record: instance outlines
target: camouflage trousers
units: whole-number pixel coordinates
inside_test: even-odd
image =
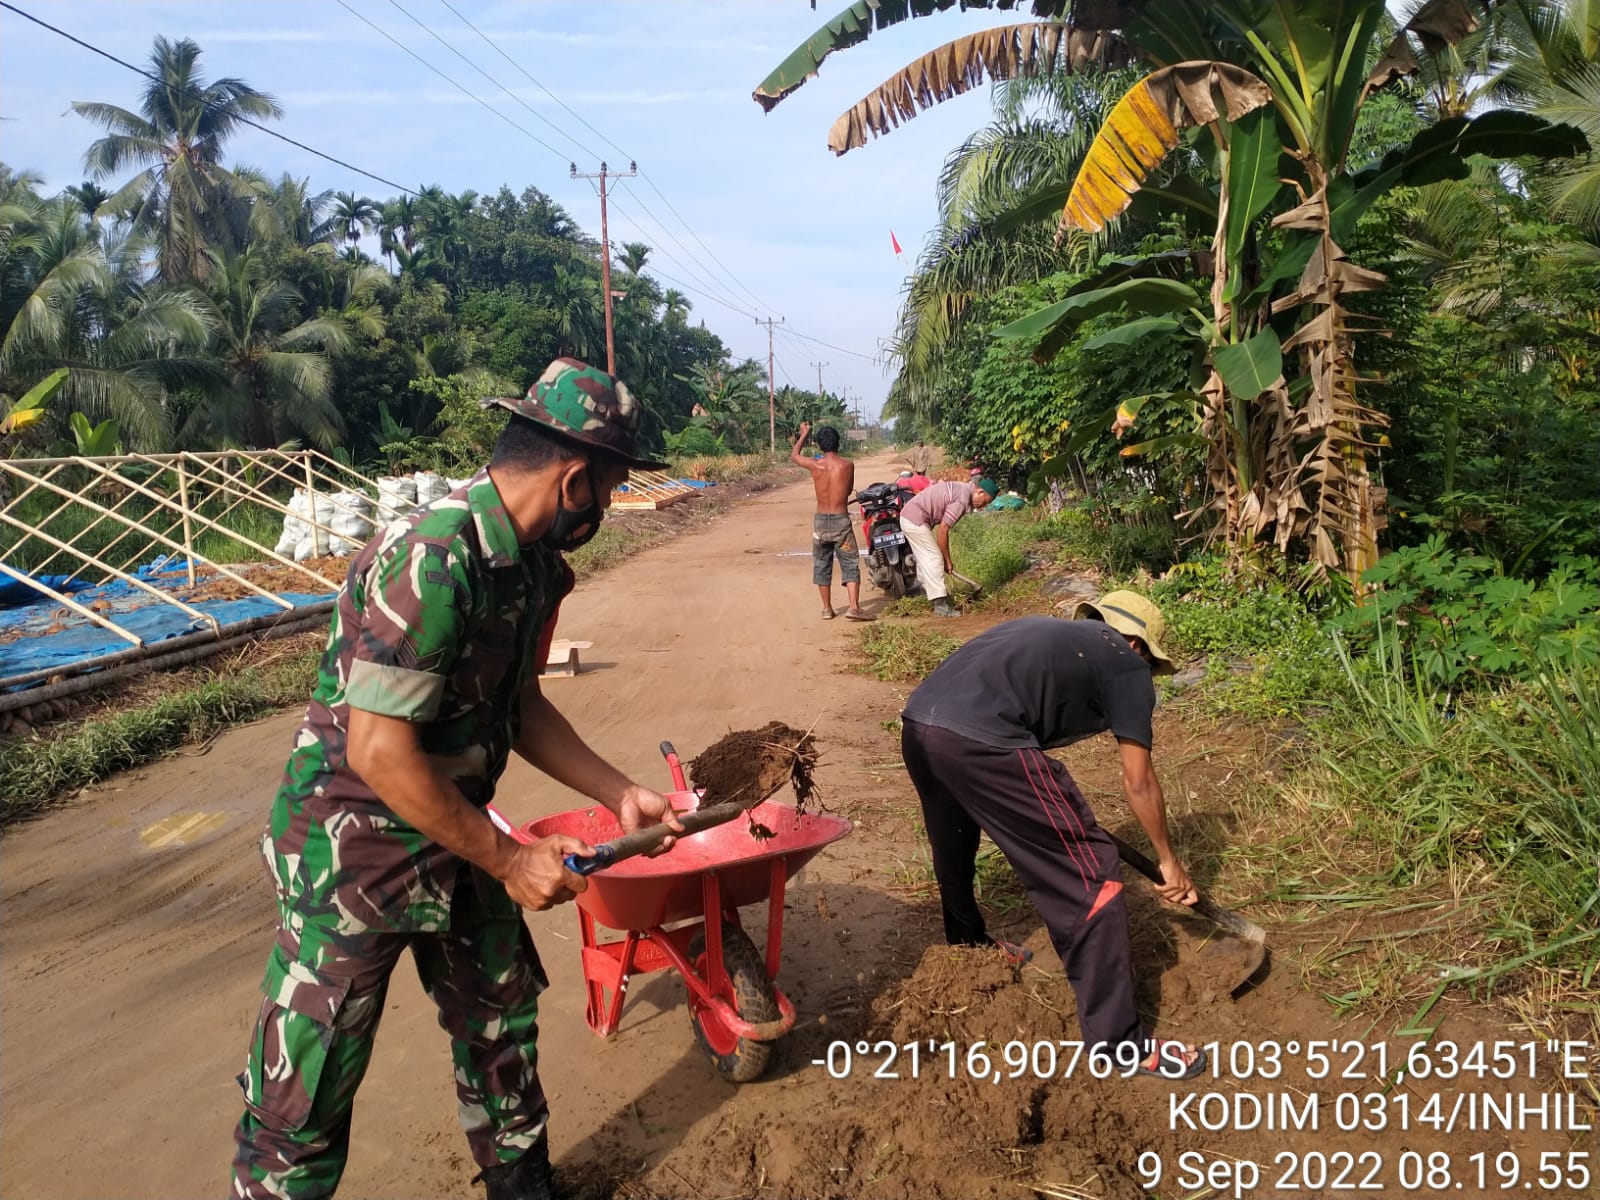
[[[544,1134],[549,1110],[536,1070],[537,995],[548,984],[522,917],[490,915],[478,900],[471,871],[464,869],[451,906],[450,929],[442,932],[337,934],[311,924],[281,922],[266,973],[263,1001],[240,1082],[246,1110],[236,1130],[232,1195],[240,1200],[302,1200],[333,1195],[345,1167],[354,1097],[367,1068],[392,971],[406,946],[411,948],[421,983],[438,1008],[439,1023],[450,1036],[459,1111],[473,1157],[482,1168],[517,1159]]]

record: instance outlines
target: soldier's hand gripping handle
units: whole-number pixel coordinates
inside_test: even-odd
[[[590,856],[594,850],[581,839],[565,835],[553,835],[530,843],[516,846],[510,855],[501,878],[511,899],[525,908],[542,911],[571,900],[588,886],[588,880],[568,870],[562,860],[568,854]]]

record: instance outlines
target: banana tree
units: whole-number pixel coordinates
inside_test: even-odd
[[[1269,535],[1284,551],[1299,544],[1321,568],[1358,574],[1375,558],[1376,513],[1366,459],[1367,433],[1382,420],[1356,399],[1355,326],[1345,296],[1382,286],[1383,275],[1351,264],[1341,246],[1361,213],[1395,184],[1464,175],[1470,154],[1578,153],[1586,144],[1576,131],[1508,112],[1441,122],[1370,169],[1352,172],[1346,158],[1362,104],[1377,90],[1416,71],[1420,54],[1438,53],[1474,30],[1490,0],[1428,0],[1385,46],[1383,0],[1064,0],[1040,3],[1034,12],[1066,20],[971,34],[920,57],[836,120],[828,144],[841,154],[983,81],[1054,71],[1097,70],[1129,54],[1154,68],[1113,109],[1065,200],[1060,229],[1097,230],[1126,210],[1160,160],[1183,143],[1210,159],[1217,184],[1217,216],[1211,256],[1211,313],[1204,323],[1210,361],[1199,395],[1199,432],[1208,445],[1212,502],[1231,547],[1242,553]],[[824,27],[765,81],[755,97],[769,109],[832,53],[888,23],[947,5],[862,1]],[[1040,313],[1000,332],[1061,343],[1060,330]]]
[[[0,416],[0,439],[19,433],[43,419],[46,414],[45,404],[61,387],[68,379],[70,372],[65,368],[59,368],[30,388],[17,400],[6,405],[5,410]]]

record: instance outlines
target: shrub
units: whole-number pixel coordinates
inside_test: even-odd
[[[1459,554],[1448,548],[1443,534],[1436,534],[1423,544],[1394,551],[1365,573],[1364,580],[1377,588],[1367,603],[1341,617],[1338,623],[1359,650],[1371,646],[1382,629],[1396,630],[1410,668],[1429,686],[1453,687],[1490,678],[1532,679],[1550,662],[1568,662],[1591,670],[1600,664],[1600,564],[1591,558],[1564,557],[1543,581],[1536,582],[1499,575],[1495,562],[1483,556]]]

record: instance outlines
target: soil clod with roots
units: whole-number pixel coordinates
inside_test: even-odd
[[[758,729],[732,731],[689,762],[689,773],[694,788],[703,790],[702,806],[732,802],[752,808],[787,784],[793,787],[797,808],[804,811],[814,792],[812,773],[818,758],[816,741],[808,731],[800,731],[776,720]]]

